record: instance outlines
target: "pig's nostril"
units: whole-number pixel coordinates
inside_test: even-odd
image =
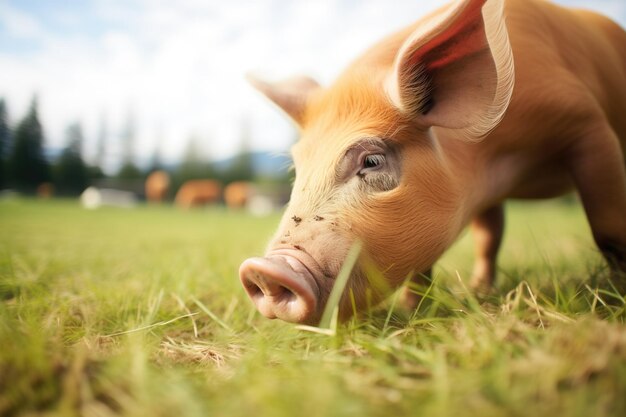
[[[273,295],[277,300],[282,301],[288,302],[296,299],[297,297],[289,288],[282,286],[278,286],[275,291]]]
[[[292,290],[285,286],[268,280],[261,274],[256,273],[252,275],[255,279],[246,281],[245,286],[246,290],[252,298],[261,298],[268,297],[273,299],[277,302],[288,302],[297,299],[297,295]]]
[[[245,285],[246,290],[250,296],[255,298],[258,297],[263,296],[264,294],[261,288],[257,285],[251,282],[248,282],[246,286]]]

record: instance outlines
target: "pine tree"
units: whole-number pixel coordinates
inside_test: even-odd
[[[201,155],[197,139],[193,138],[190,138],[177,174],[179,178],[183,181],[202,178],[205,175],[204,170],[204,162],[200,155]]]
[[[9,150],[10,138],[10,130],[8,124],[8,116],[4,99],[0,99],[0,189],[7,187],[7,168],[6,163]]]
[[[55,167],[55,185],[61,194],[76,195],[81,193],[89,184],[89,177],[88,170],[82,158],[82,147],[84,140],[82,128],[78,122],[69,126],[67,130],[67,146],[63,151]]]
[[[150,163],[146,172],[148,174],[149,174],[155,171],[164,169],[163,165],[161,147],[161,142],[162,142],[160,134],[155,145],[153,154],[150,160]]]
[[[16,189],[27,192],[32,192],[42,183],[50,181],[50,170],[49,165],[44,156],[43,148],[44,136],[37,109],[37,99],[35,96],[32,101],[29,111],[17,126],[14,133],[14,142],[13,147],[9,161],[9,170],[11,183]]]
[[[141,178],[143,174],[140,170],[134,163],[130,162],[125,162],[121,167],[117,174],[117,177],[122,180],[137,180]]]
[[[197,139],[193,137],[189,139],[189,140],[181,162],[173,177],[173,185],[175,190],[186,181],[194,179],[207,179],[216,178],[216,172],[213,166],[206,157],[202,157],[203,152],[201,150]]]
[[[127,121],[121,136],[122,136],[122,165],[118,172],[117,177],[124,180],[134,180],[142,178],[142,173],[134,162],[134,152],[133,150],[135,138],[135,126],[133,114],[129,113]]]
[[[107,143],[109,137],[105,114],[103,114],[100,119],[99,129],[97,134],[95,148],[96,146],[92,164],[87,164],[86,167],[90,184],[91,184],[106,177],[104,170],[106,162]]]
[[[253,154],[251,148],[251,138],[249,122],[246,120],[242,121],[240,145],[238,154],[234,158],[231,166],[223,174],[223,179],[226,184],[234,181],[250,181],[254,180],[256,175],[254,165]]]

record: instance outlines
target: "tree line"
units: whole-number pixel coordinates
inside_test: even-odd
[[[107,180],[121,185],[132,182],[137,183],[141,182],[154,170],[165,170],[170,172],[174,190],[184,182],[191,179],[209,178],[216,179],[225,184],[235,181],[250,181],[256,179],[252,155],[245,140],[240,153],[226,169],[217,169],[213,163],[200,157],[196,140],[191,139],[180,163],[169,167],[164,166],[158,148],[155,152],[148,166],[142,169],[135,163],[132,149],[134,130],[130,122],[122,135],[123,147],[120,167],[114,175],[105,175],[103,168],[107,136],[104,129],[98,138],[96,157],[93,164],[88,164],[83,156],[84,134],[80,123],[73,123],[66,129],[64,146],[60,153],[54,156],[46,155],[45,134],[39,115],[37,98],[34,97],[26,114],[13,127],[9,121],[6,100],[0,98],[0,190],[9,189],[31,195],[43,184],[51,184],[57,195],[71,196],[80,194],[88,186]]]

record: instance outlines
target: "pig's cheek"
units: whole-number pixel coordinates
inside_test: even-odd
[[[366,217],[355,222],[354,232],[357,238],[362,240],[368,256],[380,270],[387,270],[391,265],[408,264],[413,263],[413,259],[419,255],[421,242],[427,238],[419,233],[420,228],[411,222],[412,214],[411,207],[405,207],[400,199],[380,199],[377,205],[372,205]]]

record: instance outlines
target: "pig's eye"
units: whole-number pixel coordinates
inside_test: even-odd
[[[383,165],[385,161],[385,155],[381,154],[370,154],[365,157],[363,161],[363,170],[374,170],[379,167]]]

